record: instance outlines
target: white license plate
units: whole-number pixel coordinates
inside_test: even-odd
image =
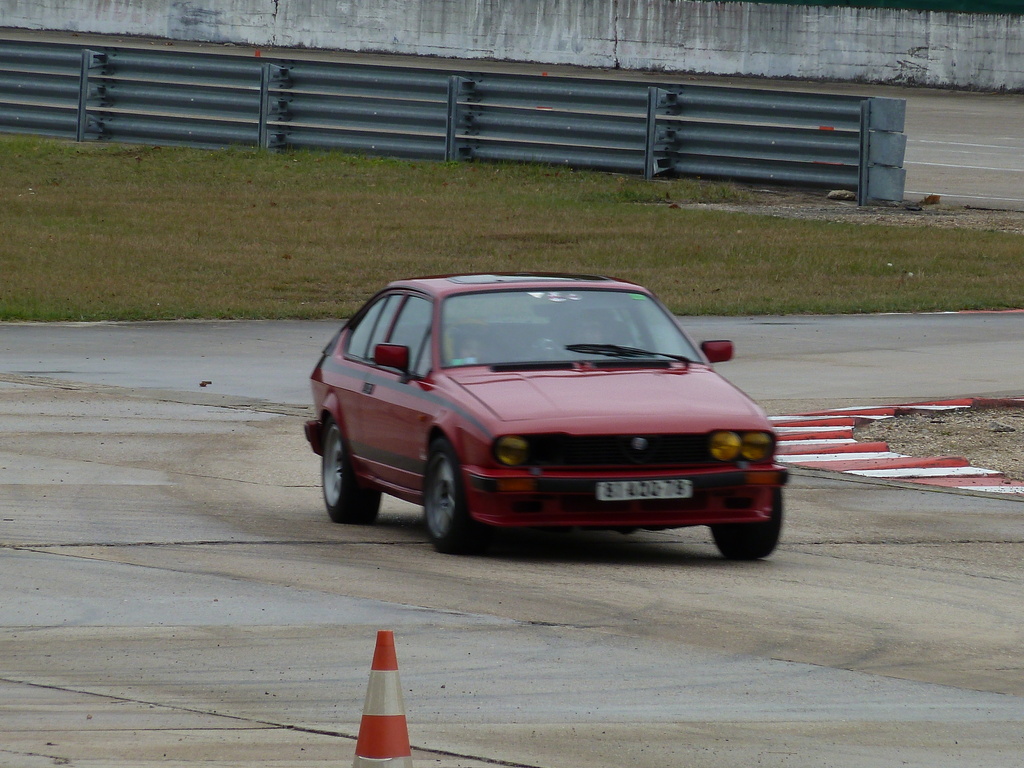
[[[596,483],[596,498],[600,501],[617,501],[641,499],[674,499],[691,498],[693,494],[692,482],[688,479],[676,478],[629,481],[604,481]]]

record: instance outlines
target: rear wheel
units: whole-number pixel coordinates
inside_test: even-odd
[[[371,524],[375,521],[379,511],[381,496],[380,492],[368,490],[359,487],[351,464],[349,453],[340,429],[333,419],[328,418],[324,425],[322,465],[323,495],[328,515],[333,522],[344,524]]]
[[[710,526],[715,543],[723,557],[732,560],[754,560],[766,557],[774,551],[779,540],[783,521],[783,506],[781,489],[774,489],[771,519],[762,523],[723,524]]]
[[[438,438],[431,445],[424,485],[424,508],[426,525],[432,542],[437,551],[449,554],[471,554],[483,552],[489,543],[491,528],[472,519],[469,513],[462,481],[460,463],[454,449],[447,440]]]

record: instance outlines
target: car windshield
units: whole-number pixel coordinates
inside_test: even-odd
[[[680,331],[673,318],[646,293],[628,291],[583,289],[579,290],[514,290],[459,294],[447,298],[442,306],[441,366],[521,364],[609,360],[647,361],[698,360],[700,356]]]

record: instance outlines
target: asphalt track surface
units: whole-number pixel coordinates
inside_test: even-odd
[[[781,550],[764,563],[732,564],[719,560],[706,536],[693,533],[504,536],[489,558],[450,558],[431,551],[414,508],[390,502],[375,528],[331,526],[321,509],[316,461],[300,435],[308,400],[306,376],[337,323],[192,323],[0,325],[0,571],[6,590],[0,609],[0,766],[333,765],[352,760],[376,629],[394,629],[416,764],[450,768],[502,765],[571,768],[587,766],[1019,766],[1024,749],[1022,502],[932,491],[799,470],[787,494],[789,521]],[[790,318],[694,318],[686,324],[698,339],[734,338],[739,358],[718,368],[775,413],[966,395],[989,397],[1023,394],[1024,314]]]
[[[1024,210],[1024,118],[1024,96],[923,91],[908,95],[907,149],[904,166],[907,170],[906,198],[938,194],[947,203],[983,208]]]

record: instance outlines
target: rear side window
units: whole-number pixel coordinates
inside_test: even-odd
[[[428,300],[411,295],[406,300],[389,339],[389,343],[405,346],[409,348],[410,367],[422,376],[424,365],[429,369],[429,361],[424,361],[424,356],[429,354],[427,342],[432,318],[432,304]]]
[[[359,359],[368,360],[372,359],[372,351],[376,344],[381,342],[390,328],[396,312],[400,304],[401,296],[393,294],[380,299],[372,305],[359,321],[349,338],[347,349],[348,354]]]

